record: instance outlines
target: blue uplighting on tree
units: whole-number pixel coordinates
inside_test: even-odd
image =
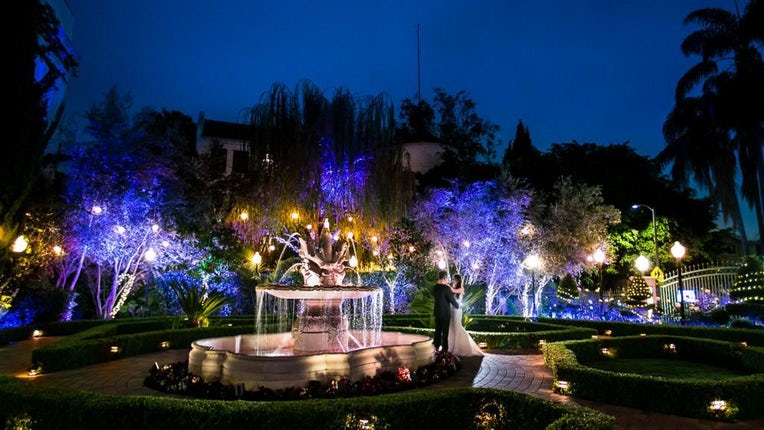
[[[444,258],[446,265],[462,275],[467,285],[486,284],[486,314],[493,314],[503,311],[498,304],[502,296],[511,295],[519,296],[522,274],[523,246],[518,236],[523,224],[525,212],[530,202],[530,197],[520,191],[512,195],[495,182],[487,181],[463,185],[454,182],[449,188],[433,189],[427,196],[416,204],[412,212],[417,225],[427,240],[434,244],[433,253],[430,258],[434,265]]]

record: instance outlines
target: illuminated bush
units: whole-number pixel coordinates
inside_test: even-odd
[[[764,303],[764,269],[759,258],[751,256],[746,258],[738,271],[732,288],[730,291],[730,299],[734,301],[739,301],[753,303]]]

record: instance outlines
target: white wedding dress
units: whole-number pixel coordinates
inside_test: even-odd
[[[451,319],[449,328],[448,343],[449,347],[448,350],[453,354],[459,356],[483,356],[484,354],[476,343],[466,331],[462,324],[462,315],[463,315],[461,298],[457,299],[460,305],[459,309],[451,307]]]

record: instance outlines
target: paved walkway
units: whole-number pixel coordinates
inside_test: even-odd
[[[544,365],[542,356],[537,354],[509,355],[497,352],[487,354],[483,357],[467,357],[462,359],[463,369],[456,375],[424,389],[432,389],[465,386],[506,389],[556,401],[587,406],[616,417],[618,430],[640,430],[644,429],[677,430],[743,430],[764,429],[764,419],[732,423],[717,422],[648,412],[624,407],[597,403],[556,394],[551,391],[553,379],[549,369]],[[164,364],[187,360],[188,350],[174,350],[126,358],[76,369],[29,377],[26,370],[30,367],[31,351],[35,348],[57,341],[57,338],[42,338],[0,347],[0,373],[13,375],[39,386],[83,390],[116,395],[139,395],[162,396],[166,394],[143,387],[143,381],[154,363]]]

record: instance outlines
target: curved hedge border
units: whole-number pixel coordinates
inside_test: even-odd
[[[19,421],[30,422],[35,430],[70,428],[102,428],[106,422],[110,430],[145,428],[185,429],[236,428],[343,429],[360,428],[360,420],[367,420],[377,428],[488,428],[517,429],[572,429],[615,430],[615,418],[584,407],[562,404],[509,391],[467,388],[417,391],[394,395],[326,400],[271,402],[248,402],[180,399],[167,397],[117,396],[65,390],[34,388],[11,378],[0,378],[0,423],[11,429]],[[477,425],[477,416],[482,417],[487,425],[483,427]]]
[[[67,336],[60,341],[32,351],[32,366],[41,368],[42,372],[52,372],[80,367],[113,360],[119,358],[156,352],[168,349],[189,349],[192,342],[199,339],[210,337],[232,336],[239,334],[252,333],[254,329],[252,319],[226,319],[225,325],[215,327],[174,329],[178,319],[161,319],[135,320],[122,320],[112,321],[108,324],[98,324],[89,329]],[[112,352],[112,347],[118,347],[118,352]]]
[[[567,381],[569,385],[564,393],[604,403],[613,403],[650,411],[700,418],[719,418],[719,414],[708,409],[713,400],[723,400],[729,402],[738,408],[736,418],[744,419],[764,416],[761,404],[764,393],[764,348],[746,347],[740,344],[696,338],[672,336],[632,336],[628,337],[605,338],[547,344],[542,347],[545,363],[552,369],[556,384],[560,381]],[[667,357],[677,357],[684,360],[737,366],[756,373],[745,376],[709,381],[693,381],[605,371],[588,367],[585,363],[603,359],[602,348],[608,348],[608,353],[624,358]]]
[[[764,330],[758,329],[745,329],[718,327],[710,327],[652,324],[648,324],[621,322],[562,319],[544,318],[537,318],[538,322],[560,325],[593,328],[597,330],[599,334],[604,334],[609,329],[612,336],[635,336],[640,334],[682,336],[721,340],[731,342],[745,342],[753,346],[764,346]]]
[[[471,323],[467,328],[476,343],[485,342],[488,349],[501,350],[518,350],[537,349],[540,341],[550,342],[579,339],[587,339],[598,333],[596,329],[535,322],[514,317],[498,316],[474,315]],[[413,314],[401,314],[403,315],[385,316],[384,329],[409,333],[432,335],[433,329],[421,327],[421,318]]]

